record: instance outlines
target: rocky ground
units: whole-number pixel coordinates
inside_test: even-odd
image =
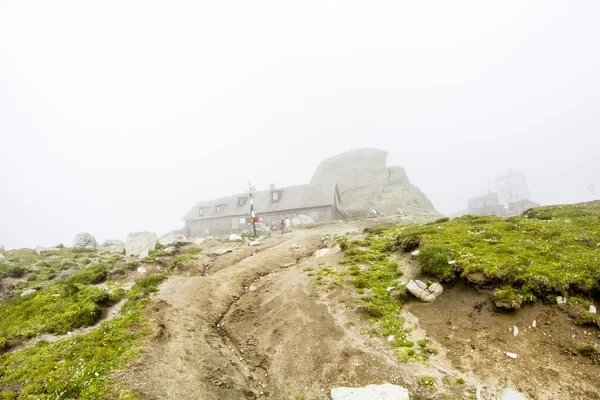
[[[5,297],[17,296],[15,290],[35,289],[41,295],[60,286],[27,279],[35,273],[40,280],[50,259],[64,269],[52,279],[72,279],[85,271],[95,271],[95,263],[112,261],[106,283],[86,283],[85,290],[124,289],[123,294],[102,311],[94,325],[85,325],[66,334],[44,334],[25,340],[9,339],[7,353],[0,357],[0,399],[28,398],[39,393],[51,393],[53,382],[48,371],[35,376],[35,370],[64,369],[60,378],[67,383],[73,367],[63,361],[97,367],[104,384],[95,395],[89,385],[92,380],[77,377],[84,387],[73,387],[71,398],[171,399],[320,399],[343,399],[346,394],[333,388],[389,384],[407,389],[411,399],[600,399],[600,361],[595,347],[584,353],[577,343],[600,345],[600,330],[575,319],[568,305],[534,303],[513,312],[503,312],[494,306],[492,289],[477,288],[462,281],[443,285],[443,290],[426,303],[400,290],[412,279],[431,283],[410,253],[392,253],[381,265],[398,273],[372,277],[348,261],[351,249],[341,250],[337,237],[361,245],[357,258],[369,254],[363,228],[375,225],[408,222],[395,219],[358,219],[317,226],[263,239],[258,246],[216,239],[151,251],[143,260],[100,252],[68,253],[72,260],[66,264],[53,254],[29,268],[18,278],[4,277]],[[86,360],[98,336],[105,343],[107,336],[115,336],[109,359]],[[384,304],[378,304],[374,283],[357,285],[359,278],[383,280]],[[521,393],[521,397],[501,396],[508,387]],[[29,378],[22,381],[17,369],[28,368]],[[154,295],[151,279],[163,280]],[[387,326],[394,334],[382,334],[381,326]],[[116,273],[120,280],[117,287],[111,279]]]
[[[331,239],[332,235],[359,229],[351,224],[336,224],[267,239],[257,248],[243,247],[216,258],[205,276],[176,276],[166,281],[146,310],[155,330],[143,354],[122,376],[123,382],[142,398],[155,399],[268,399],[328,399],[332,388],[341,386],[356,387],[387,382],[408,388],[412,399],[497,399],[505,387],[517,389],[527,398],[556,399],[581,399],[600,398],[600,369],[593,359],[579,355],[570,345],[574,336],[599,337],[598,328],[576,326],[566,313],[557,306],[534,305],[512,313],[498,312],[492,305],[489,292],[477,290],[463,284],[448,287],[433,303],[424,303],[409,297],[399,318],[404,318],[411,340],[429,340],[436,351],[426,360],[400,362],[387,340],[370,334],[372,324],[362,308],[354,287],[342,283],[323,285],[309,272],[326,265],[336,268],[343,255]],[[420,272],[410,260],[403,258],[398,263],[405,272],[402,280],[420,277]],[[323,257],[315,258],[315,252],[323,248],[329,249]],[[516,360],[507,356],[506,352],[518,354]],[[520,332],[514,337],[515,325]],[[536,319],[537,328],[531,326]]]

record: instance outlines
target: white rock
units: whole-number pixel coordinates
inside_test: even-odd
[[[388,342],[392,342],[395,338],[395,336],[393,335],[389,335],[391,336],[388,336],[387,340]]]
[[[410,253],[412,254],[410,255],[414,256],[418,256],[419,254],[419,250],[416,250]]]
[[[22,294],[21,292],[21,297],[29,295],[34,293],[35,291],[35,289],[27,289],[29,290],[25,290]]]
[[[149,251],[155,249],[158,240],[157,236],[153,233],[149,232],[135,232],[127,234],[126,245],[126,254],[129,256],[137,256],[141,258],[147,257]]]
[[[199,245],[205,244],[207,240],[204,238],[199,238],[194,240],[194,244]]]
[[[532,325],[533,328],[536,328],[537,324],[536,320],[533,320]]]
[[[229,241],[232,242],[242,242],[243,240],[243,238],[239,235],[235,234],[231,234],[229,237]]]
[[[55,251],[59,250],[58,248],[54,247],[43,247],[37,246],[36,248],[36,252],[38,255],[42,253],[42,252],[49,251]]]
[[[165,253],[171,255],[175,253],[176,253],[177,249],[176,247],[172,246],[165,248],[164,251]]]
[[[510,388],[505,388],[501,393],[499,399],[500,400],[526,400],[526,397],[520,393]]]
[[[455,260],[451,260],[449,261],[448,262],[449,265],[453,265],[457,262]]]
[[[505,355],[508,357],[513,359],[517,359],[518,357],[519,356],[515,353],[507,352],[505,352]]]
[[[407,285],[406,288],[409,292],[420,300],[424,302],[432,302],[435,300],[435,296],[426,289],[421,288],[418,284],[419,281],[415,281],[411,279]]]
[[[387,383],[380,385],[368,385],[364,387],[354,388],[345,387],[333,388],[331,390],[331,399],[334,400],[409,400],[409,393],[407,389],[403,387]]]
[[[430,285],[428,289],[435,297],[439,297],[439,295],[441,295],[443,291],[443,288],[441,284],[438,283],[434,283]]]
[[[253,285],[251,285],[248,287],[248,291],[255,291],[258,289]]]
[[[179,244],[183,244],[191,242],[183,235],[179,234],[165,234],[167,235],[163,235],[159,240],[159,243],[164,246],[169,246]]]
[[[329,249],[327,248],[323,248],[325,249],[320,249],[315,252],[315,258],[317,259],[322,257],[328,254],[329,253]]]
[[[254,241],[250,241],[246,244],[248,244],[248,246],[257,246],[261,244],[260,240],[252,240]]]
[[[597,313],[596,307],[594,305],[590,305],[589,310],[590,313],[595,314]]]
[[[137,268],[137,272],[143,274],[144,274],[148,271],[145,268],[140,266],[140,267]]]
[[[419,288],[423,289],[427,289],[427,285],[423,282],[419,280],[415,280],[415,282]]]
[[[518,327],[514,326],[513,327],[513,336],[517,337],[516,336],[518,335],[519,331]]]
[[[557,304],[566,304],[566,298],[564,298],[561,296],[557,296],[557,299],[556,297]]]
[[[106,239],[102,244],[102,246],[103,250],[107,250],[110,252],[118,252],[122,253],[125,249],[125,244],[122,240]]]
[[[76,249],[85,249],[96,250],[97,246],[96,239],[90,234],[86,232],[78,233],[74,238],[72,247]]]
[[[396,288],[394,286],[390,286],[386,288],[386,291],[389,292],[394,289]]]
[[[292,244],[290,247],[290,248],[295,249],[296,249],[296,250],[300,248],[300,246],[296,244]]]

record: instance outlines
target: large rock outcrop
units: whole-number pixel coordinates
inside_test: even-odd
[[[137,256],[143,258],[148,256],[149,251],[155,249],[158,238],[154,233],[148,232],[135,232],[133,233],[129,233],[126,239],[125,246],[127,256]]]
[[[317,168],[310,183],[322,183],[337,182],[343,208],[352,216],[366,216],[374,212],[378,214],[388,214],[401,213],[412,214],[419,212],[437,214],[432,204],[425,194],[416,187],[410,183],[404,168],[397,166],[387,166],[387,152],[376,149],[359,149],[340,154],[322,161]]]

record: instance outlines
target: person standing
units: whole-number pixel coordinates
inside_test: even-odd
[[[283,236],[285,228],[285,221],[283,220],[281,220],[280,225],[281,235]]]

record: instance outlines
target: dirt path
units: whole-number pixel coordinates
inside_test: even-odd
[[[414,340],[429,338],[440,354],[431,356],[428,363],[399,363],[385,338],[371,337],[368,317],[362,312],[354,288],[343,286],[316,286],[305,270],[318,268],[319,264],[336,265],[342,258],[335,247],[323,258],[315,259],[314,252],[324,246],[324,235],[358,230],[351,225],[335,224],[279,237],[268,238],[260,247],[239,246],[232,252],[203,259],[210,267],[198,266],[166,281],[146,310],[154,330],[143,354],[126,372],[123,379],[127,389],[136,391],[142,399],[294,399],[329,399],[329,389],[339,386],[359,386],[388,382],[408,387],[412,399],[454,399],[469,398],[496,399],[503,387],[512,387],[535,399],[600,399],[600,368],[588,358],[575,355],[569,346],[574,340],[598,335],[597,329],[576,327],[556,307],[537,305],[512,314],[496,313],[489,300],[489,295],[461,285],[446,289],[441,297],[431,305],[409,300],[401,314]],[[421,274],[409,259],[398,258],[404,274],[399,283]],[[435,388],[422,388],[419,382],[422,376],[432,376],[439,382]],[[506,357],[504,351],[518,353],[516,361]],[[517,325],[521,333],[515,337],[510,329]],[[535,318],[539,328],[529,328]],[[456,384],[459,377],[465,380],[465,384]]]

